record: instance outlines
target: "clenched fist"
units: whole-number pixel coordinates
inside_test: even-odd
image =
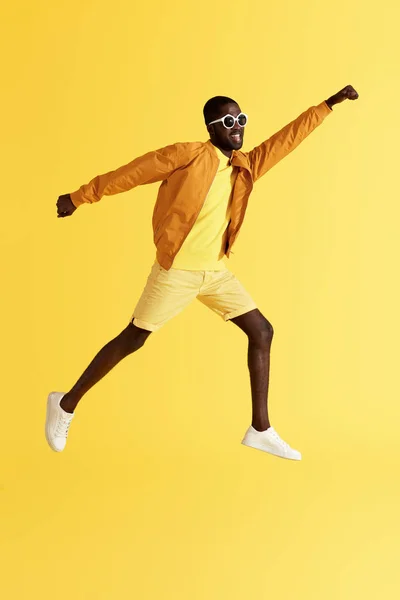
[[[58,211],[57,217],[62,218],[67,216],[71,216],[75,212],[76,208],[71,199],[70,194],[60,195],[57,201],[57,213]]]
[[[354,100],[358,99],[359,95],[352,85],[348,85],[337,93],[328,99],[326,102],[331,109],[333,105],[343,102],[345,99]]]

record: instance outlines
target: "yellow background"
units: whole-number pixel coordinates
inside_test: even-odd
[[[398,265],[399,186],[398,182],[399,8],[395,2],[366,3],[360,0],[203,3],[185,2],[73,1],[67,3],[11,2],[1,15],[1,273],[2,401],[0,425],[1,595],[8,599],[107,600],[117,598],[209,600],[255,598],[323,600],[398,597],[399,482]],[[283,461],[239,444],[250,421],[250,389],[246,361],[247,338],[197,302],[150,339],[143,350],[123,361],[85,397],[77,413],[64,454],[51,453],[43,436],[46,396],[52,390],[67,391],[100,348],[125,327],[142,290],[154,257],[150,222],[157,186],[143,187],[79,209],[71,219],[56,219],[56,198],[148,151],[174,142],[207,139],[201,112],[205,100],[216,94],[232,95],[250,117],[243,148],[249,150],[299,114],[349,84],[356,86],[361,99],[342,104],[304,144],[256,185],[242,231],[229,265],[251,293],[275,329],[271,361],[270,406],[272,422],[284,439],[304,453],[302,463]]]

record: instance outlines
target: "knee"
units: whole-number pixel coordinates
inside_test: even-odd
[[[257,327],[250,333],[249,338],[250,342],[262,348],[269,348],[271,344],[274,333],[272,325],[268,320],[264,318],[259,323]]]
[[[124,331],[120,334],[124,348],[127,355],[141,348],[145,343],[151,332],[137,327],[131,322]]]

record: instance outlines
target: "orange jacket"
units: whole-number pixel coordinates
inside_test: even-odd
[[[129,190],[139,185],[162,181],[153,213],[153,238],[157,249],[156,258],[164,269],[169,270],[176,255],[190,231],[201,209],[217,171],[219,162],[210,140],[206,142],[178,143],[150,152],[115,170],[96,177],[71,194],[71,199],[76,208],[85,203],[93,203],[98,201],[105,195],[112,195]],[[233,151],[230,163],[239,169],[232,192],[231,217],[228,227],[225,255],[229,257],[242,225],[253,183],[292,151],[332,112],[326,102],[311,107],[277,133],[249,152]]]

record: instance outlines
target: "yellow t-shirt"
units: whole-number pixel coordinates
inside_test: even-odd
[[[223,259],[225,253],[226,233],[230,218],[231,191],[238,169],[231,166],[230,161],[219,149],[213,146],[220,161],[218,170],[202,208],[192,228],[175,258],[172,267],[176,269],[191,270],[222,270],[226,268]]]

